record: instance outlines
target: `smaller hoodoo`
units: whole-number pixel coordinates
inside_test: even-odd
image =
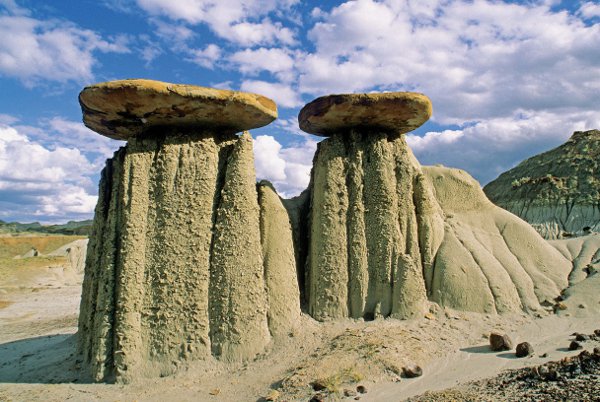
[[[368,318],[391,316],[406,318],[424,313],[427,308],[427,295],[423,273],[431,268],[436,251],[443,237],[443,221],[427,182],[423,180],[421,167],[406,144],[403,134],[418,127],[428,120],[432,110],[430,101],[426,96],[418,93],[394,92],[395,93],[334,95],[319,98],[306,105],[299,114],[300,128],[310,133],[329,137],[320,143],[314,159],[311,188],[309,236],[307,266],[308,276],[306,290],[310,314],[318,320],[332,319],[341,317]]]
[[[79,322],[79,351],[92,378],[98,381],[128,381],[136,378],[170,374],[184,360],[202,359],[213,356],[226,361],[241,361],[253,358],[276,336],[289,330],[300,314],[290,219],[279,219],[286,209],[268,187],[257,191],[251,136],[246,132],[240,136],[235,133],[269,124],[278,115],[275,103],[261,95],[145,80],[123,80],[88,86],[80,93],[84,124],[103,135],[129,141],[107,163],[102,173],[97,207],[88,249]]]
[[[310,314],[320,321],[344,317],[372,319],[378,317],[412,318],[422,315],[432,301],[443,307],[486,313],[529,312],[549,308],[567,285],[570,263],[523,221],[490,203],[475,180],[463,171],[441,167],[421,167],[409,148],[403,134],[425,123],[431,114],[431,103],[423,94],[399,92],[378,94],[333,95],[319,98],[305,106],[299,114],[300,127],[308,132],[329,137],[320,143],[315,158],[309,190],[309,222],[306,230],[307,248],[305,292]]]

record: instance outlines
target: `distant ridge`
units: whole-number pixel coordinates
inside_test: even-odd
[[[545,238],[554,239],[588,234],[595,231],[600,231],[600,130],[595,130],[575,132],[567,142],[554,149],[527,159],[514,168],[504,173],[484,187],[484,192],[494,203],[527,221]]]
[[[89,235],[92,223],[92,220],[74,221],[70,221],[65,224],[57,225],[43,225],[38,222],[27,223],[11,222],[7,222],[0,220],[0,233],[44,233],[51,234],[74,235]]]

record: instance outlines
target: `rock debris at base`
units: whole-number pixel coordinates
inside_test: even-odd
[[[459,387],[437,392],[429,392],[405,400],[412,402],[454,401],[458,402],[467,401],[577,401],[600,401],[600,394],[598,390],[600,386],[600,353],[592,353],[584,351],[578,355],[565,358],[559,361],[550,362],[534,367],[506,371],[493,378],[472,382]]]

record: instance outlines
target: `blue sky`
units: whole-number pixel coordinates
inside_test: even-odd
[[[406,138],[422,164],[441,164],[465,169],[484,184],[525,158],[563,143],[573,131],[600,127],[600,1],[357,0],[353,1],[246,0],[104,0],[54,1],[0,0],[0,211],[0,219],[52,223],[91,218],[96,200],[98,175],[106,160],[122,143],[99,136],[82,126],[77,94],[87,84],[115,79],[142,78],[256,92],[273,98],[279,105],[279,120],[254,132],[257,176],[272,180],[280,193],[291,197],[306,187],[316,143],[321,139],[298,131],[296,118],[300,108],[315,97],[332,93],[409,90],[423,92],[432,99],[434,113],[430,121]]]

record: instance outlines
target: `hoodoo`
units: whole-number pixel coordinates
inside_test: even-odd
[[[234,133],[268,124],[277,116],[276,103],[260,95],[144,80],[123,80],[85,87],[79,96],[85,124],[102,135],[129,141],[107,163],[102,173],[97,207],[87,256],[79,323],[79,349],[92,378],[99,381],[127,381],[140,376],[155,376],[169,374],[184,360],[206,358],[212,355],[226,361],[240,361],[252,358],[264,350],[273,335],[285,333],[296,320],[300,312],[290,220],[273,221],[284,209],[278,198],[265,189],[260,191],[260,204],[257,190],[251,137],[246,131],[241,137]]]
[[[423,94],[399,92],[379,94],[333,95],[319,98],[306,105],[299,114],[299,123],[302,130],[330,137],[320,143],[314,159],[311,188],[307,292],[310,314],[317,319],[322,320],[344,317],[367,318],[392,316],[406,318],[424,313],[427,307],[427,296],[423,273],[430,269],[437,249],[443,237],[443,220],[417,161],[408,147],[402,134],[416,128],[428,120],[431,114],[431,102]]]
[[[318,98],[304,107],[299,115],[300,127],[306,131],[329,137],[320,143],[314,161],[310,188],[309,222],[306,235],[308,247],[305,290],[310,314],[318,320],[352,317],[369,319],[380,317],[411,318],[423,314],[432,302],[455,309],[490,313],[517,311],[539,311],[553,302],[567,284],[570,262],[549,245],[526,223],[495,206],[486,198],[477,182],[462,171],[440,167],[422,168],[407,145],[403,134],[426,122],[431,113],[431,103],[423,94],[400,93],[335,95]]]

